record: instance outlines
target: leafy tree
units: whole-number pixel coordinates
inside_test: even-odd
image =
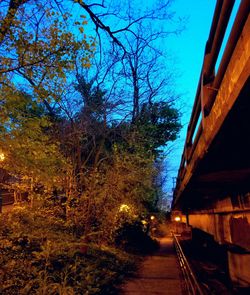
[[[86,177],[91,171],[97,169],[100,163],[107,157],[111,147],[109,140],[109,133],[110,131],[106,121],[106,111],[107,107],[105,101],[105,91],[93,86],[93,82],[87,82],[84,77],[78,75],[77,81],[74,85],[74,89],[77,91],[72,101],[76,101],[76,105],[69,103],[69,108],[62,107],[62,116],[60,121],[58,124],[58,139],[61,144],[62,150],[65,156],[70,159],[73,165],[74,184],[76,192],[82,192],[86,187]]]
[[[94,45],[94,40],[87,41],[87,36],[83,33],[86,22],[84,16],[75,17],[68,12],[63,13],[55,1],[9,0],[11,1],[1,1],[0,6],[0,106],[1,114],[0,141],[1,147],[7,155],[4,164],[4,168],[18,179],[26,179],[29,189],[39,183],[49,187],[65,187],[68,182],[65,179],[69,166],[67,157],[61,153],[59,143],[56,139],[54,126],[58,116],[58,109],[65,86],[71,83],[71,75],[75,68],[75,62],[77,58],[82,67],[89,67]]]
[[[88,42],[86,35],[82,33],[86,22],[84,16],[77,18],[73,17],[69,12],[61,13],[61,12],[54,1],[17,1],[11,0],[9,1],[2,1],[0,7],[0,29],[1,35],[0,40],[1,44],[0,55],[0,85],[7,85],[10,87],[25,87],[26,91],[39,101],[43,102],[49,113],[53,116],[56,103],[60,98],[60,94],[62,90],[70,72],[74,70],[78,53],[81,51],[80,63],[84,67],[90,67],[89,59],[94,49],[94,41]],[[75,29],[71,30],[72,21]]]
[[[26,185],[25,189],[35,190],[35,186],[41,186],[59,191],[66,194],[64,209],[67,223],[71,225],[75,233],[88,235],[93,232],[97,232],[96,237],[107,242],[112,240],[113,231],[126,220],[136,218],[145,210],[151,210],[157,198],[156,176],[156,161],[161,154],[160,148],[176,138],[180,128],[178,111],[174,107],[173,102],[176,97],[169,88],[172,75],[159,74],[162,68],[163,54],[156,45],[160,38],[165,38],[170,31],[159,30],[158,24],[163,20],[173,20],[173,15],[168,10],[172,1],[163,4],[159,3],[152,9],[147,7],[141,11],[135,8],[138,0],[111,2],[106,7],[106,1],[99,1],[15,0],[7,0],[0,3],[0,124],[0,147],[7,156],[3,167]],[[99,49],[93,60],[96,41],[92,38],[87,38],[85,32],[86,18],[75,11],[78,6],[89,16],[95,27]],[[127,211],[119,212],[122,205],[129,206]],[[103,39],[109,35],[110,44]],[[92,25],[88,25],[89,32]]]
[[[152,185],[153,178],[155,171],[153,157],[147,157],[139,151],[128,152],[126,148],[116,145],[113,147],[113,154],[110,156],[109,161],[100,165],[98,170],[91,170],[85,177],[85,189],[74,201],[74,205],[68,208],[69,219],[78,230],[86,235],[92,232],[97,232],[97,237],[103,242],[111,242],[114,237],[115,232],[124,222],[137,219],[154,201],[153,196],[154,191]],[[123,210],[124,205],[128,210]]]
[[[105,120],[106,109],[107,107],[105,103],[105,96],[106,92],[101,89],[97,86],[93,86],[93,81],[87,82],[83,76],[77,76],[77,81],[78,79],[77,85],[76,83],[75,88],[81,95],[81,97],[83,101],[83,107],[79,116],[84,116],[86,121],[94,120],[96,122],[104,122]]]
[[[157,102],[149,104],[143,104],[142,108],[139,114],[135,123],[136,129],[138,130],[140,138],[142,142],[146,149],[152,151],[156,155],[160,154],[159,148],[162,148],[170,142],[175,140],[179,131],[180,131],[181,125],[179,121],[179,115],[178,111],[167,102],[159,101],[161,102]]]
[[[11,181],[9,185],[19,191],[28,191],[31,193],[37,185],[42,185],[47,188],[59,187],[63,187],[63,180],[69,167],[66,161],[62,156],[60,152],[58,143],[52,140],[48,132],[51,125],[50,119],[46,114],[44,106],[31,99],[31,96],[23,92],[14,91],[11,96],[9,92],[7,98],[3,92],[3,87],[0,92],[2,99],[0,105],[1,114],[0,121],[0,148],[6,156],[2,164],[3,168],[7,170],[8,173],[16,178],[16,181]]]

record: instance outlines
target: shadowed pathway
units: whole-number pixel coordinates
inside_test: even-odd
[[[160,249],[154,255],[146,257],[139,270],[136,276],[123,284],[120,294],[127,295],[144,295],[153,294],[177,295],[182,294],[181,287],[181,280],[180,271],[176,254],[174,248],[173,243],[173,239],[170,237],[166,237],[159,239],[160,245]]]

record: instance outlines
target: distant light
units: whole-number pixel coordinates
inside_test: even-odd
[[[150,218],[152,220],[156,219],[154,218],[156,217],[152,215]]]
[[[124,204],[122,204],[119,209],[119,212],[127,212],[131,209],[130,208],[128,205]]]
[[[145,220],[141,220],[142,224],[145,225],[147,224],[147,221]]]
[[[0,161],[4,161],[5,157],[4,153],[0,152]]]
[[[180,216],[177,216],[173,219],[177,222],[181,221],[181,220]]]

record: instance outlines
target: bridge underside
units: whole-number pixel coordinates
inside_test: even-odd
[[[220,130],[204,156],[200,161],[189,182],[185,188],[178,203],[179,209],[186,210],[200,210],[204,208],[208,209],[213,207],[214,200],[222,199],[231,196],[231,197],[250,192],[250,158],[249,156],[250,150],[250,79],[249,77],[241,91],[239,96],[233,107],[230,111]]]
[[[185,214],[187,221],[193,228],[203,231],[224,247],[227,252],[229,272],[233,282],[241,286],[250,286],[250,144],[250,80],[249,76],[250,70],[250,29],[249,0],[243,0],[238,13],[231,33],[221,63],[216,73],[213,62],[211,77],[207,74],[210,68],[209,63],[213,58],[213,50],[205,52],[204,62],[189,126],[185,145],[174,193],[173,210],[178,210]],[[235,37],[237,31],[233,28],[238,28],[238,38]],[[242,20],[245,25],[238,27]],[[217,38],[213,37],[211,43]]]
[[[247,287],[250,285],[250,266],[250,159],[249,155],[250,151],[250,78],[248,78],[245,83],[237,100],[229,112],[218,133],[202,159],[200,159],[188,183],[182,193],[174,209],[179,209],[188,216],[189,225],[205,232],[212,236],[215,241],[225,246],[228,254],[228,269],[232,280],[236,285]]]

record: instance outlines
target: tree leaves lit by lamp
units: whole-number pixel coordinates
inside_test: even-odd
[[[119,209],[119,212],[128,212],[130,210],[130,206],[126,205],[127,204],[122,204]]]
[[[0,162],[3,161],[4,161],[5,157],[4,153],[0,152]]]

